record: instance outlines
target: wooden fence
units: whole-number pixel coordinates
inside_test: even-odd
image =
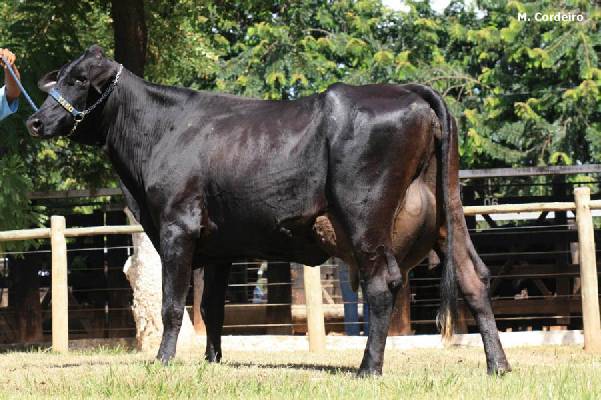
[[[471,206],[464,207],[464,215],[530,212],[575,211],[579,241],[579,259],[580,265],[583,326],[585,343],[584,347],[586,352],[601,352],[601,322],[599,308],[596,258],[592,214],[591,209],[601,209],[601,200],[590,200],[590,190],[587,186],[574,189],[574,202],[565,202]],[[67,267],[67,249],[66,238],[86,236],[139,233],[144,231],[140,225],[118,226],[104,226],[81,228],[66,228],[65,217],[52,215],[50,228],[41,228],[0,232],[0,241],[13,241],[39,239],[50,239],[52,255],[52,349],[57,352],[68,352],[68,290]],[[309,338],[310,351],[321,351],[325,349],[325,333],[321,283],[319,267],[304,267],[304,278],[307,314],[307,326]]]

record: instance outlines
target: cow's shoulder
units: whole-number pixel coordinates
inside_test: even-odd
[[[331,85],[323,92],[320,94],[321,100],[321,106],[325,117],[329,120],[334,120],[340,123],[346,120],[348,115],[348,111],[353,107],[353,103],[355,102],[353,93],[355,86],[354,86],[339,82]]]
[[[343,83],[337,82],[328,86],[326,90],[322,94],[322,95],[326,102],[330,101],[331,102],[338,102],[349,97],[349,92],[354,86]]]

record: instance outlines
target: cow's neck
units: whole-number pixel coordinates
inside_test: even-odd
[[[185,100],[182,96],[181,89],[177,89],[151,84],[136,76],[128,71],[124,70],[118,86],[110,96],[97,119],[97,137],[101,138],[104,148],[121,179],[135,197],[144,192],[144,174],[147,170],[146,165],[153,148],[165,132],[169,130],[182,105]]]

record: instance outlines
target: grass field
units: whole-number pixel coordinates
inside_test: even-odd
[[[306,352],[255,353],[251,352],[227,352],[221,365],[211,365],[203,361],[200,353],[181,356],[170,366],[164,367],[154,362],[151,356],[123,350],[104,349],[60,355],[43,352],[17,352],[0,354],[0,398],[149,398],[274,399],[286,398],[311,400],[324,398],[339,399],[396,399],[400,398],[423,399],[510,399],[601,398],[601,356],[587,356],[578,347],[534,347],[508,350],[508,356],[514,371],[503,377],[486,376],[483,350],[470,348],[457,348],[436,350],[387,351],[383,378],[355,379],[355,369],[361,360],[362,351],[331,351],[317,355]]]

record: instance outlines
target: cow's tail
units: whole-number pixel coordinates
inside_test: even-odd
[[[437,318],[437,323],[444,341],[448,341],[452,337],[457,314],[457,290],[454,261],[452,256],[454,241],[452,197],[452,191],[456,189],[458,197],[458,177],[452,175],[458,173],[451,169],[454,153],[452,146],[457,146],[456,133],[456,127],[441,95],[428,86],[418,85],[409,85],[411,90],[427,101],[436,114],[440,122],[442,134],[440,145],[442,181],[442,188],[447,236],[443,269],[440,287],[441,302]]]

